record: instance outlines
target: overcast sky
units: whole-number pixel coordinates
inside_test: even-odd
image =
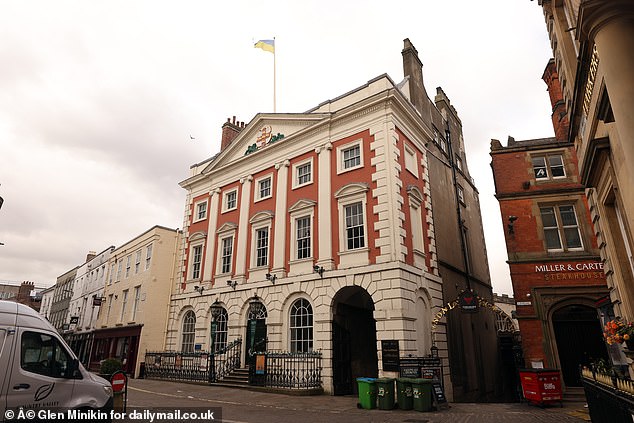
[[[529,0],[357,1],[134,1],[62,1],[0,0],[0,194],[5,200],[0,217],[0,280],[28,280],[44,285],[53,284],[58,276],[83,262],[89,250],[100,252],[111,245],[119,246],[157,224],[174,228],[182,227],[185,193],[177,184],[188,176],[189,166],[218,152],[222,125],[230,115],[248,123],[257,112],[272,112],[272,54],[253,48],[254,41],[277,37],[277,112],[303,112],[387,72],[396,83],[403,79],[401,52],[404,38],[409,38],[420,53],[427,92],[433,98],[436,87],[441,85],[462,118],[468,165],[479,190],[494,291],[512,294],[499,208],[494,196],[489,151],[491,137],[505,141],[509,134],[519,140],[552,136],[551,108],[541,75],[551,55],[541,7]]]

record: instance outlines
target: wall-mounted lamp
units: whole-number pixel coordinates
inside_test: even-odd
[[[195,287],[194,285],[194,290],[200,294],[201,295],[202,295],[205,288],[202,286],[200,286],[196,285]]]
[[[274,274],[267,273],[265,276],[267,280],[271,281],[274,285],[277,278],[278,277]]]
[[[314,265],[313,268],[314,272],[317,273],[323,278],[323,274],[325,270],[323,266]]]
[[[440,357],[439,356],[438,348],[436,345],[432,345],[432,346],[430,349],[430,351],[431,357],[436,358]]]
[[[231,287],[235,290],[238,283],[237,281],[228,280],[227,283],[227,285]]]
[[[512,215],[508,217],[508,220],[509,222],[507,226],[509,235],[513,235],[514,233],[514,223],[518,218],[519,217],[515,216]]]

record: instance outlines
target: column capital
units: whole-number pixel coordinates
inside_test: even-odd
[[[285,160],[285,161],[275,164],[275,168],[276,170],[280,170],[282,168],[287,168],[290,166],[290,162],[289,160]]]
[[[250,182],[249,183],[253,181],[253,177],[252,175],[248,175],[244,177],[243,176],[240,180],[240,183],[244,185],[246,182]]]
[[[612,0],[608,1],[602,0],[587,0],[581,4],[579,11],[579,18],[578,20],[580,28],[577,29],[578,38],[582,39],[587,37],[587,39],[594,41],[597,34],[602,28],[614,21],[634,20],[634,3],[630,0]]]
[[[316,147],[315,149],[315,153],[319,154],[323,151],[331,151],[333,146],[332,147],[332,143],[329,142],[321,146]]]
[[[221,190],[219,189],[221,188],[214,188],[209,191],[209,195],[213,197],[215,195],[219,194]]]

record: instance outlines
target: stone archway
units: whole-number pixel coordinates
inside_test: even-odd
[[[374,302],[366,290],[358,286],[347,286],[339,290],[333,299],[332,308],[333,315],[332,326],[332,334],[333,356],[332,361],[334,395],[341,395],[357,393],[356,377],[378,377],[376,322],[373,315],[374,309]]]

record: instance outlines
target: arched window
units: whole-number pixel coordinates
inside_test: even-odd
[[[225,348],[227,344],[228,326],[228,316],[227,312],[224,308],[218,307],[217,309],[213,309],[212,313],[214,318],[212,324],[213,347],[213,351],[216,352]]]
[[[195,327],[196,319],[194,312],[190,310],[185,315],[183,320],[182,335],[182,339],[181,352],[194,352],[195,331]]]
[[[313,348],[313,314],[311,305],[307,300],[302,298],[295,301],[292,305],[290,311],[290,346],[291,352],[310,352]]]

